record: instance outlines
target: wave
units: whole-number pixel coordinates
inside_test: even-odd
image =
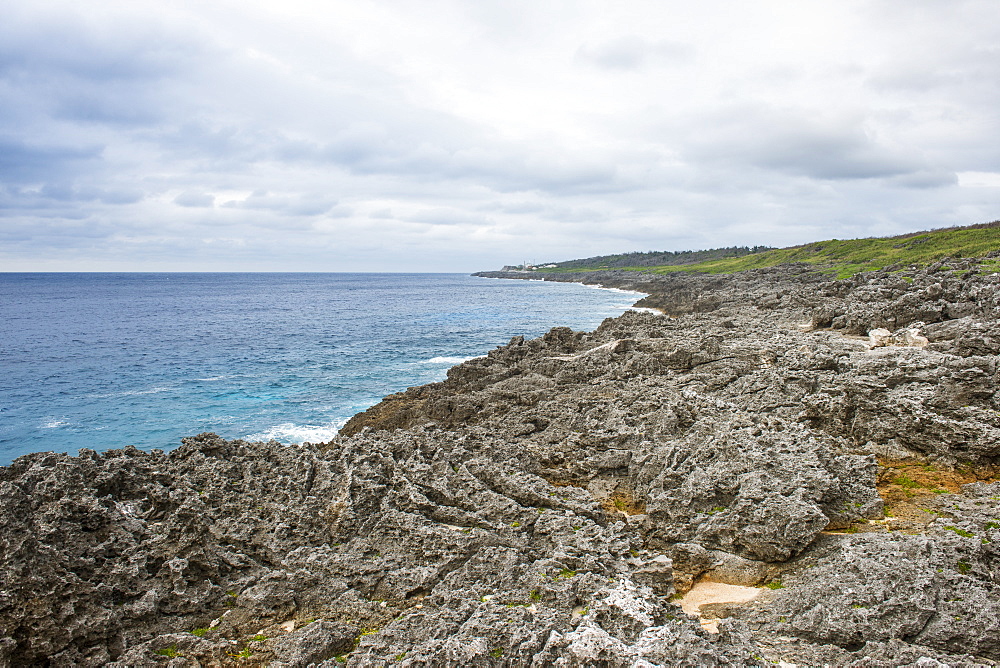
[[[94,394],[89,396],[92,398],[97,398],[101,399],[108,398],[117,398],[131,396],[138,396],[142,395],[153,394],[170,391],[175,388],[167,387],[155,387],[144,390],[134,390],[117,392],[102,394]]]
[[[431,358],[422,362],[426,364],[451,364],[453,365],[462,363],[476,358],[485,357],[482,355],[478,355],[476,356],[461,357],[453,356],[442,356]]]
[[[244,440],[253,441],[263,441],[276,440],[282,443],[291,444],[300,444],[304,442],[317,443],[323,443],[332,440],[337,434],[340,428],[346,424],[347,418],[325,425],[298,425],[291,423],[285,423],[273,426],[263,431],[248,435],[243,437]]]
[[[637,295],[648,296],[648,293],[634,290],[630,290],[619,288],[607,287],[597,284],[585,284],[581,283],[579,284],[589,288],[609,291],[614,293],[632,295]]]
[[[57,419],[47,419],[39,425],[39,429],[52,429],[61,427],[66,425],[70,423],[63,420]]]

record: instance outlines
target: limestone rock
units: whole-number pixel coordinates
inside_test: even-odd
[[[520,338],[450,370],[445,381],[397,393],[359,415],[330,444],[298,446],[230,441],[202,433],[169,454],[125,450],[29,455],[0,470],[0,665],[100,666],[343,665],[472,666],[746,666],[778,661],[803,665],[973,665],[1000,661],[998,557],[1000,436],[1000,275],[980,272],[970,259],[899,273],[875,272],[835,282],[798,265],[725,276],[612,272],[562,277],[648,292],[642,304],[667,313],[628,312],[587,333],[558,328],[535,340]],[[879,487],[896,460],[946,469],[972,485],[925,491],[913,535],[890,532]],[[749,603],[726,606],[717,635],[709,634],[667,599],[703,577],[730,584],[774,586]]]

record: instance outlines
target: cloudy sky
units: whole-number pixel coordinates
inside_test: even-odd
[[[473,271],[528,259],[539,262],[634,250],[678,250],[747,244],[788,245],[819,239],[875,236],[1000,219],[1000,4],[995,0],[651,0],[155,0],[7,0],[0,4],[0,270]]]

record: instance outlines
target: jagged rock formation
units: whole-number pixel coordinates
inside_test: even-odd
[[[751,666],[781,661],[801,665],[981,665],[1000,661],[1000,518],[998,377],[1000,278],[966,260],[898,273],[880,272],[833,283],[794,266],[728,276],[604,274],[587,279],[651,293],[641,304],[667,314],[629,312],[586,334],[558,327],[535,341],[520,339],[452,369],[446,381],[395,394],[352,420],[332,443],[297,447],[196,436],[168,454],[127,450],[26,456],[0,472],[0,665],[272,665]],[[749,604],[703,606],[703,615],[721,617],[716,635],[682,612],[675,599],[700,578],[767,589]]]

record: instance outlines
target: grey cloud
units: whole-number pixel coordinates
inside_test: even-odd
[[[946,171],[921,170],[910,173],[893,176],[886,180],[888,185],[916,189],[928,189],[945,187],[957,185],[958,179],[956,172]]]
[[[55,21],[52,16],[18,17],[8,13],[0,13],[4,19],[0,29],[0,74],[38,76],[55,73],[91,80],[117,81],[130,80],[142,81],[177,73],[193,65],[205,50],[205,42],[192,36],[198,32],[189,30],[168,32],[151,17],[146,20],[117,19],[118,25],[99,27],[93,25],[68,7],[66,14]]]
[[[667,40],[651,41],[635,35],[628,35],[596,44],[584,44],[576,51],[575,61],[609,69],[624,70],[637,70],[652,60],[681,62],[689,60],[695,55],[695,48],[691,45]]]
[[[170,158],[186,160],[191,159],[199,161],[204,167],[232,171],[244,170],[249,163],[270,159],[276,153],[276,148],[285,144],[285,140],[276,132],[253,126],[240,126],[230,123],[221,123],[200,119],[173,125],[168,125],[150,130],[143,138],[163,150]]]
[[[58,15],[21,13],[0,10],[0,78],[8,98],[19,101],[36,116],[112,125],[147,125],[163,119],[171,105],[164,82],[189,74],[207,54],[205,41],[197,37],[198,30],[172,31],[152,17],[119,17],[104,24],[88,20],[82,7],[67,6]]]
[[[492,202],[483,206],[483,209],[488,210],[499,211],[510,214],[528,214],[541,212],[545,209],[544,205],[536,202],[514,202],[510,203],[496,202]]]
[[[352,207],[338,205],[332,207],[325,213],[325,217],[330,219],[347,218],[354,216],[356,212]]]
[[[333,141],[324,145],[272,137],[269,154],[290,164],[307,163],[333,164],[358,175],[399,175],[421,181],[444,179],[478,183],[500,192],[541,191],[556,193],[609,192],[629,189],[619,181],[616,166],[599,156],[553,153],[545,146],[525,146],[501,142],[480,135],[471,137],[464,127],[453,133],[445,132],[436,133],[418,128],[388,127],[374,122],[349,127]]]
[[[134,204],[140,201],[144,198],[144,194],[141,190],[133,188],[124,188],[116,189],[114,188],[109,190],[97,189],[84,189],[84,193],[88,196],[98,200],[105,204],[118,205]]]
[[[15,139],[0,137],[0,179],[6,183],[29,183],[48,180],[76,172],[83,164],[99,159],[103,150],[103,146],[85,145],[46,145],[38,143],[31,144]]]
[[[422,211],[406,216],[406,220],[414,222],[426,223],[434,225],[470,225],[479,226],[491,224],[490,219],[457,209],[448,209],[439,207]]]
[[[131,204],[141,201],[145,195],[142,191],[134,188],[119,188],[105,189],[90,185],[76,186],[68,182],[47,182],[39,190],[18,189],[15,194],[21,198],[30,201],[32,206],[37,207],[52,203],[95,202],[117,205]]]
[[[893,71],[874,74],[866,78],[866,86],[876,91],[902,91],[927,92],[934,89],[962,83],[964,77],[956,72],[946,72],[930,70],[923,68],[904,69],[906,70],[897,69]]]
[[[895,176],[924,170],[922,161],[908,153],[882,145],[865,132],[860,118],[825,120],[810,110],[789,111],[756,107],[725,110],[698,120],[684,141],[684,154],[690,160],[743,165],[782,172],[792,175],[825,180],[864,179]]]
[[[180,206],[191,208],[202,208],[214,206],[215,198],[213,195],[197,191],[189,190],[183,192],[174,198],[174,202]]]

